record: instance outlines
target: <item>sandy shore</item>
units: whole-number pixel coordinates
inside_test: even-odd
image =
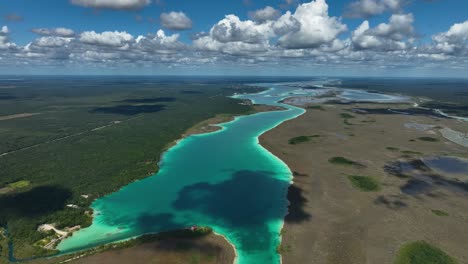
[[[145,238],[142,242],[126,245],[124,242],[106,246],[106,249],[99,249],[89,252],[78,253],[75,255],[71,255],[49,258],[43,258],[25,262],[23,263],[40,264],[64,263],[79,264],[99,264],[144,264],[151,263],[170,264],[189,263],[224,264],[231,264],[234,262],[236,255],[235,249],[223,236],[213,233],[201,237],[187,238],[174,236],[169,234],[158,234],[153,238]]]
[[[461,263],[468,263],[467,244],[468,213],[467,188],[450,188],[454,186],[463,187],[463,183],[450,181],[438,174],[438,184],[429,181],[430,188],[425,189],[418,185],[412,186],[413,176],[399,177],[383,169],[399,161],[417,161],[421,156],[442,155],[452,155],[468,158],[468,149],[447,140],[440,134],[439,129],[447,127],[457,131],[468,131],[468,123],[455,120],[418,115],[408,115],[378,111],[374,114],[351,111],[355,108],[372,109],[405,108],[409,105],[396,105],[362,104],[340,105],[329,104],[315,109],[309,109],[304,115],[284,123],[261,136],[260,141],[262,145],[288,164],[294,174],[294,184],[289,188],[288,197],[291,203],[283,230],[281,250],[283,263],[340,263],[355,264],[370,263],[393,263],[397,251],[402,244],[410,241],[424,240],[440,248],[457,259]],[[371,176],[380,183],[380,190],[375,192],[362,192],[351,185],[348,175]],[[348,166],[329,163],[331,157],[344,157],[359,163],[364,166]],[[294,145],[288,143],[289,139],[299,136],[313,136],[310,141]],[[429,125],[428,129],[418,129],[407,123]],[[449,216],[438,216],[431,210],[440,210],[447,212]],[[436,138],[435,142],[420,140],[425,137]],[[352,118],[343,118],[343,113],[350,114]]]
[[[21,114],[17,114],[5,116],[0,116],[0,121],[7,120],[15,119],[19,118],[23,118],[32,116],[40,114],[41,113],[23,113]]]
[[[192,135],[197,134],[202,134],[217,131],[222,128],[217,124],[225,123],[234,120],[235,116],[221,114],[206,120],[196,125],[189,129],[184,133],[182,138]],[[253,110],[245,115],[253,114],[261,112],[274,111],[281,110],[281,107],[265,105],[253,105]]]
[[[95,263],[104,264],[125,264],[132,263],[136,264],[159,263],[163,264],[182,263],[196,263],[219,264],[230,264],[234,262],[235,256],[235,252],[232,246],[221,236],[213,234],[203,237],[194,239],[180,238],[165,238],[157,241],[146,243],[128,248],[123,249],[111,250],[85,257],[67,263],[80,264],[91,264]]]

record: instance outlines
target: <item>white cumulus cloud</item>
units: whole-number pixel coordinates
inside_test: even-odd
[[[299,22],[300,26],[299,30],[295,31],[291,31],[282,36],[279,40],[279,43],[282,47],[292,49],[316,48],[322,45],[332,43],[339,35],[347,30],[347,26],[341,22],[339,18],[328,16],[328,6],[325,0],[316,0],[309,3],[305,3],[298,6],[294,14],[290,15],[291,17]]]
[[[69,37],[73,37],[75,34],[75,32],[71,29],[60,27],[58,28],[35,28],[31,30],[32,32],[37,34],[39,35],[50,36]]]
[[[52,36],[49,36],[45,37],[41,37],[37,39],[32,43],[40,47],[60,47],[65,45],[71,42],[72,41],[70,38],[58,37]]]
[[[406,0],[358,0],[349,4],[345,12],[345,16],[355,18],[366,18],[374,16],[382,13],[388,11],[392,11],[394,12],[400,10],[403,6]]]
[[[0,30],[0,49],[6,49],[16,47],[16,46],[14,43],[10,42],[9,35],[10,32],[8,27],[6,26],[2,26]]]
[[[152,36],[140,36],[136,38],[136,47],[141,50],[152,53],[172,53],[182,49],[186,46],[178,40],[180,34],[175,34],[168,36],[161,29],[157,31],[156,35]]]
[[[140,9],[150,4],[152,0],[71,0],[71,3],[75,5],[92,8],[107,9],[114,9],[119,10],[117,9],[126,10],[131,10]]]
[[[442,53],[456,55],[468,54],[468,20],[461,23],[457,23],[451,26],[449,30],[445,32],[437,34],[432,37],[435,43],[435,48]]]
[[[210,33],[211,37],[216,40],[223,43],[232,42],[259,43],[275,35],[274,34],[270,24],[258,24],[250,20],[240,20],[240,18],[232,14],[228,15],[211,28]]]
[[[160,19],[162,26],[168,29],[173,30],[187,30],[192,28],[192,21],[185,13],[181,12],[171,12],[167,13],[163,13],[160,15]]]
[[[79,39],[82,43],[98,45],[107,46],[120,47],[124,46],[130,42],[134,40],[133,36],[126,32],[122,32],[116,31],[112,32],[110,31],[106,31],[101,33],[97,33],[94,31],[87,31],[81,33]]]
[[[277,10],[270,6],[266,6],[265,8],[257,10],[253,12],[250,12],[249,15],[251,18],[257,22],[262,23],[269,20],[273,20],[278,18],[281,14],[280,11]]]
[[[414,28],[413,26],[414,18],[412,14],[400,14],[396,15],[391,15],[389,23],[382,23],[374,28],[370,28],[369,22],[366,19],[356,30],[352,32],[352,42],[355,49],[362,50],[368,49],[386,51],[407,49],[414,36]]]

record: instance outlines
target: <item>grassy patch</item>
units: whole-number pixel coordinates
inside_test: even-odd
[[[399,148],[393,147],[386,147],[387,150],[394,151],[399,151]]]
[[[294,145],[310,141],[311,138],[316,138],[321,136],[319,135],[314,135],[310,136],[300,136],[292,138],[288,141],[289,143],[290,144]]]
[[[292,251],[292,247],[289,245],[284,245],[283,243],[281,244],[277,247],[277,252],[281,254],[290,252]]]
[[[344,119],[343,122],[344,124],[348,125],[352,125],[354,124],[350,123],[348,119]]]
[[[348,113],[342,113],[339,115],[343,118],[348,119],[354,118],[356,117]]]
[[[345,125],[353,125],[353,124],[349,122],[349,119],[355,118],[354,116],[348,113],[341,113],[340,115],[343,119],[344,117],[343,121]]]
[[[361,123],[374,123],[377,121],[373,119],[368,119],[370,120],[362,120]]]
[[[351,182],[354,187],[362,191],[367,192],[376,191],[380,190],[380,186],[378,182],[374,178],[367,176],[366,176],[349,175],[348,178]]]
[[[417,138],[421,141],[432,142],[438,142],[439,140],[438,138],[430,137],[426,136],[425,137],[421,137]]]
[[[441,210],[434,209],[430,211],[432,212],[432,213],[438,216],[448,216],[450,215],[446,212]]]
[[[9,184],[7,186],[13,189],[20,189],[28,187],[31,184],[30,181],[24,180],[19,180],[21,181],[17,181]]]
[[[422,155],[423,153],[415,151],[405,150],[403,151],[401,151],[401,153],[409,155]]]
[[[311,106],[307,106],[306,109],[319,110],[320,110],[324,111],[325,109],[320,105],[315,105]]]
[[[395,264],[431,264],[429,263],[438,264],[455,264],[458,262],[455,260],[440,249],[427,243],[423,241],[418,241],[403,245],[400,250],[398,254],[396,259]]]
[[[347,159],[343,157],[333,157],[329,159],[329,162],[333,164],[343,165],[352,166],[363,166],[363,165],[357,162]]]

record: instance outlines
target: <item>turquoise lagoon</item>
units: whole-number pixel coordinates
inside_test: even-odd
[[[250,99],[259,104],[280,105],[288,110],[266,112],[245,116],[237,117],[234,121],[222,124],[223,129],[216,132],[187,137],[166,152],[161,159],[159,171],[153,176],[130,184],[118,191],[97,200],[91,205],[96,215],[92,225],[75,233],[58,245],[58,249],[63,253],[76,251],[137,236],[196,225],[213,227],[214,231],[226,237],[237,249],[237,264],[257,263],[280,263],[280,257],[276,250],[280,240],[280,232],[288,204],[286,196],[292,177],[287,165],[263,148],[258,141],[258,136],[286,120],[294,118],[303,113],[303,109],[277,103],[295,89],[285,87],[275,86],[263,93],[234,96],[243,99]],[[303,91],[303,94],[314,94],[314,91]]]
[[[123,240],[149,233],[154,233],[196,225],[213,227],[214,231],[226,237],[237,250],[237,264],[247,264],[280,263],[280,257],[276,250],[281,238],[280,233],[288,206],[287,191],[292,179],[291,172],[287,165],[262,147],[257,140],[260,135],[287,120],[297,117],[303,113],[303,109],[279,103],[283,99],[290,96],[305,95],[314,95],[316,91],[273,84],[266,84],[270,89],[262,93],[237,95],[236,98],[249,99],[258,104],[279,105],[287,110],[267,112],[238,117],[231,122],[222,124],[223,129],[216,132],[187,137],[166,152],[160,161],[160,169],[155,175],[128,185],[118,191],[97,200],[92,205],[95,215],[92,225],[75,233],[57,246],[62,253],[73,252],[104,244]],[[366,93],[369,98],[380,99],[380,95]],[[364,97],[359,93],[359,100]]]

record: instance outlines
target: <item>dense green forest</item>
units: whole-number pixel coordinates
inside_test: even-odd
[[[90,224],[89,205],[96,198],[114,191],[131,182],[148,176],[157,171],[157,163],[163,151],[186,130],[197,123],[221,113],[228,114],[244,114],[252,108],[226,96],[236,93],[255,92],[259,89],[233,83],[204,83],[164,82],[151,79],[125,80],[74,78],[57,79],[33,79],[0,83],[0,119],[0,226],[8,229],[9,239],[13,242],[15,257],[19,259],[51,253],[33,245],[39,240],[49,235],[36,231],[39,224],[55,223],[57,228],[69,227],[77,225],[86,226]]]

